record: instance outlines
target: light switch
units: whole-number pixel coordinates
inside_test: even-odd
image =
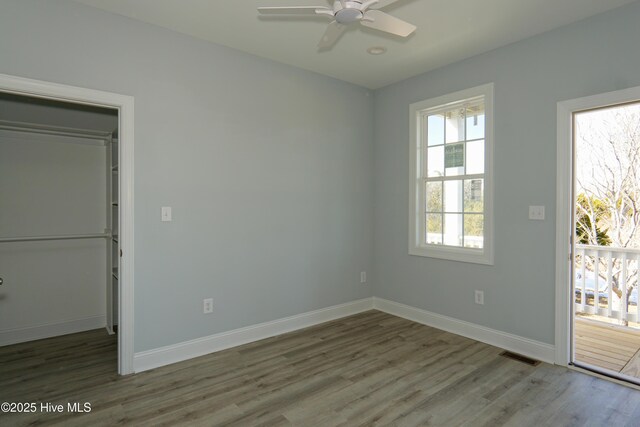
[[[167,222],[172,221],[172,208],[170,207],[162,207],[161,210],[161,218],[162,222]]]
[[[545,206],[529,206],[529,219],[532,220],[544,220],[545,218]]]

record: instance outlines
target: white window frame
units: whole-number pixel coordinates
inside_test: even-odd
[[[493,178],[494,128],[494,84],[490,83],[416,103],[410,105],[410,181],[409,214],[409,254],[419,256],[490,265],[494,263]],[[427,244],[424,240],[424,222],[425,208],[422,195],[424,186],[424,182],[422,162],[426,160],[426,156],[420,154],[425,150],[421,117],[427,110],[439,110],[459,103],[465,100],[480,97],[484,97],[485,109],[485,157],[484,190],[484,240],[482,249]]]

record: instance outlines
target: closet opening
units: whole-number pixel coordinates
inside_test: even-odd
[[[118,332],[119,315],[120,235],[119,118],[119,109],[57,100],[0,91],[0,279],[0,354],[4,357],[23,357],[26,369],[39,360],[61,364],[59,369],[71,369],[93,363],[100,369],[114,373],[119,371]]]

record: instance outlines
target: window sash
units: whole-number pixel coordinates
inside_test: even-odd
[[[412,134],[411,147],[411,187],[409,240],[409,254],[483,264],[493,264],[493,119],[493,84],[485,85],[413,104],[410,109]],[[484,183],[482,189],[482,207],[473,212],[465,212],[464,186],[461,205],[448,206],[452,211],[445,211],[443,190],[441,206],[436,205],[441,211],[430,211],[426,203],[428,183],[443,183],[454,181],[466,181],[480,178]],[[464,237],[460,235],[460,245],[444,245],[444,228],[439,243],[427,243],[427,215],[437,215],[443,218],[441,227],[445,227],[444,218],[446,214],[460,215],[462,223],[461,230],[464,235],[465,217],[474,215],[481,216],[476,223],[470,222],[475,237],[482,237],[482,248],[465,246]],[[428,176],[428,150],[435,147],[450,146],[463,143],[464,167],[459,175],[446,175],[446,167],[438,161],[435,170],[439,172],[441,167],[443,176]],[[465,108],[464,115],[459,115],[460,125],[465,127],[462,137],[447,138],[446,129],[444,135],[438,120],[430,122],[438,128],[430,134],[428,126],[429,116],[446,113],[459,108]],[[484,162],[474,155],[476,163],[472,168],[474,173],[466,173],[469,166],[467,159],[467,144],[475,142],[474,152],[479,154],[481,146]],[[484,104],[484,110],[478,110],[478,116],[482,116],[484,137],[479,137],[480,128],[476,128],[469,108]],[[481,165],[485,166],[483,173],[475,173]],[[445,128],[452,123],[445,120]],[[484,145],[479,146],[477,141],[484,141]]]
[[[469,107],[476,105],[483,105],[485,101],[485,96],[479,96],[474,98],[423,111],[420,112],[420,136],[422,150],[418,153],[420,165],[419,190],[421,194],[420,207],[423,213],[423,217],[419,224],[420,246],[439,248],[443,246],[468,250],[484,251],[483,249],[465,247],[466,234],[464,230],[465,215],[483,215],[483,226],[482,239],[486,241],[486,229],[484,225],[487,206],[483,202],[483,208],[481,212],[465,212],[463,194],[461,198],[461,210],[453,211],[444,209],[444,190],[442,194],[441,211],[429,211],[425,197],[428,183],[433,182],[463,181],[475,179],[485,179],[485,173],[477,174],[466,174],[468,164],[466,156],[467,152],[466,147],[468,143],[486,140],[486,133],[480,138],[467,139],[466,112]],[[429,145],[428,141],[429,131],[429,117],[440,114],[445,114],[457,109],[464,109],[465,113],[464,120],[465,126],[463,139],[453,142],[447,142],[447,128],[445,124],[441,143]],[[445,156],[444,176],[429,176],[428,172],[429,158],[429,148],[453,146],[461,143],[463,147],[463,163],[464,173],[457,175],[446,175],[446,158]],[[459,245],[445,244],[445,218],[447,214],[454,215],[461,215],[462,227],[462,234]],[[442,217],[441,243],[428,243],[427,215],[438,215]],[[485,198],[486,188],[482,188],[482,198]],[[483,119],[485,122],[484,126],[486,130],[486,111]],[[486,147],[482,149],[486,157]],[[484,167],[486,172],[486,160]]]

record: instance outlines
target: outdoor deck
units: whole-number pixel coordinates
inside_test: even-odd
[[[575,317],[575,360],[638,378],[640,378],[640,331],[620,326]]]

